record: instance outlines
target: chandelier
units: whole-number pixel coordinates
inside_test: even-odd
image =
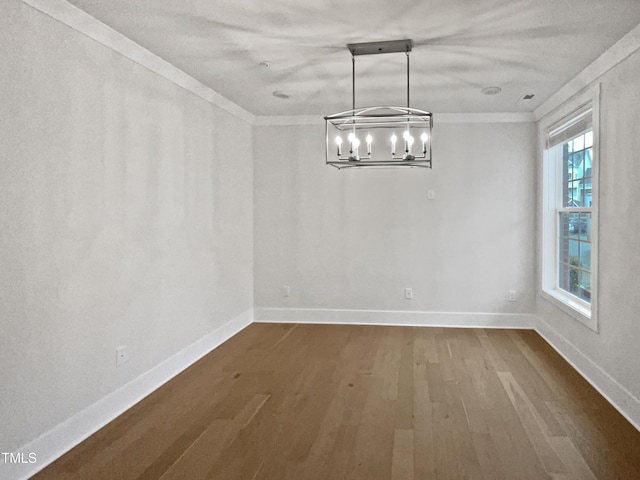
[[[417,167],[432,168],[431,149],[431,131],[433,123],[431,113],[410,107],[410,68],[409,57],[413,44],[412,39],[349,44],[347,46],[352,55],[352,110],[325,116],[326,163],[339,169],[348,168],[400,167],[407,168]],[[355,108],[355,56],[364,55],[404,52],[406,56],[407,93],[407,107],[382,106]]]

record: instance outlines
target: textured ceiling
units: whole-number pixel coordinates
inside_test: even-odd
[[[323,115],[351,108],[351,57],[345,45],[350,43],[412,38],[415,46],[411,56],[411,106],[437,112],[531,112],[640,22],[640,0],[315,0],[69,0],[73,4],[146,48],[256,115]],[[406,105],[406,59],[402,53],[356,57],[356,107],[380,104]],[[494,96],[482,95],[480,90],[488,86],[500,86],[503,92]],[[281,91],[291,95],[289,99],[274,98],[273,91]],[[525,94],[535,94],[529,102],[522,99]],[[270,61],[271,67],[260,65]]]

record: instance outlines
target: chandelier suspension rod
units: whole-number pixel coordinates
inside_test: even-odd
[[[352,53],[352,109],[355,110],[355,57]]]
[[[409,61],[410,63],[409,56],[409,52],[407,49],[406,53],[407,61],[407,108],[410,108],[410,66]]]
[[[406,51],[407,65],[407,108],[410,108],[410,59],[409,50]],[[352,53],[352,109],[355,110],[355,55],[356,54]]]

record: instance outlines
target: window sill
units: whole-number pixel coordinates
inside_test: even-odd
[[[597,333],[598,329],[597,320],[595,316],[592,312],[592,306],[587,306],[556,289],[550,290],[542,289],[542,296],[551,303],[590,329]]]

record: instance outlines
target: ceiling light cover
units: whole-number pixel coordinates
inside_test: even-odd
[[[496,95],[502,92],[502,91],[501,87],[495,86],[490,86],[482,89],[481,92],[482,94],[491,96]]]
[[[397,40],[388,42],[373,42],[347,45],[352,54],[352,109],[324,117],[325,123],[326,163],[339,169],[348,168],[387,168],[391,167],[410,168],[420,167],[431,168],[431,132],[433,124],[432,113],[410,107],[410,85],[409,54],[413,44],[411,40]],[[407,107],[381,106],[355,108],[355,55],[405,52],[407,57]]]

